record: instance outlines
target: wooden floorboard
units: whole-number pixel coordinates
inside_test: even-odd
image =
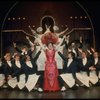
[[[85,89],[85,88],[80,87],[76,90],[73,90],[69,89],[64,92],[46,92],[40,93],[37,91],[33,91],[29,92],[24,90],[20,91],[20,90],[3,89],[0,89],[0,99],[71,99],[69,98],[74,99],[99,99],[100,97],[100,87],[90,87],[89,89]]]

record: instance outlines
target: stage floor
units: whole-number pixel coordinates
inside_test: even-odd
[[[1,89],[0,92],[0,99],[16,99],[14,98],[19,99],[69,99],[67,98],[76,99],[80,99],[78,98],[83,99],[83,98],[86,99],[95,99],[93,98],[97,99],[100,98],[100,87],[90,87],[89,89],[85,89],[85,88],[80,87],[76,90],[73,90],[69,89],[64,92],[46,92],[40,93],[37,91],[32,91],[30,92],[22,90],[23,91],[15,90]]]

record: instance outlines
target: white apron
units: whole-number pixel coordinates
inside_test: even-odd
[[[98,82],[98,78],[96,74],[96,71],[91,71],[90,74],[89,79],[91,83],[96,84]]]
[[[89,87],[89,78],[87,74],[87,72],[80,71],[82,72],[76,73],[76,75],[77,79],[81,81],[85,86]]]
[[[34,88],[39,78],[39,75],[33,74],[31,75],[29,75],[27,82],[25,85],[29,92]]]
[[[4,80],[5,78],[4,74],[0,74],[0,87],[4,84]]]
[[[15,88],[17,84],[17,78],[15,77],[13,78],[8,81],[8,85],[13,88]]]
[[[19,78],[19,83],[18,81],[17,85],[20,90],[24,88],[25,86],[25,74],[21,74]]]
[[[62,74],[60,75],[65,82],[70,88],[74,86],[75,84],[75,80],[72,75],[71,73],[65,73],[67,74]]]

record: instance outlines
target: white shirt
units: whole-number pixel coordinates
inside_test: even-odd
[[[11,61],[7,61],[8,65],[11,67],[12,66]]]
[[[26,64],[28,66],[31,68],[33,67],[31,61],[27,61]]]
[[[98,58],[95,58],[94,60],[95,62],[95,66],[97,64],[98,60]]]
[[[70,67],[68,66],[72,63],[73,59],[68,59],[67,67]]]
[[[27,54],[27,51],[23,52],[22,51],[21,55]]]
[[[21,66],[20,61],[15,61],[16,66],[19,68],[21,68]]]
[[[84,61],[82,61],[84,66],[85,66],[87,62],[87,58],[83,58],[82,60]]]

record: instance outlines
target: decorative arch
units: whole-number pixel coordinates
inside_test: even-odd
[[[52,16],[48,15],[46,15],[42,17],[40,23],[40,25],[43,29],[43,34],[46,30],[45,23],[48,27],[49,26],[51,25],[50,29],[53,33],[53,27],[55,24],[55,20]]]

